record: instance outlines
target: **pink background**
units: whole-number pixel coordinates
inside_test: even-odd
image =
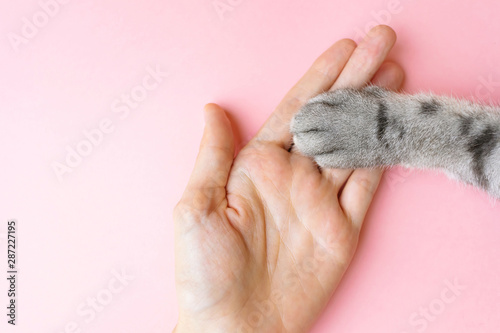
[[[500,101],[500,3],[496,1],[409,0],[319,1],[220,1],[233,9],[219,16],[212,0],[154,1],[72,1],[47,8],[53,15],[45,21],[38,1],[2,1],[0,5],[0,102],[0,149],[2,160],[0,179],[0,220],[1,276],[5,276],[6,220],[17,219],[19,226],[19,270],[18,327],[7,327],[5,310],[1,310],[0,332],[61,333],[73,322],[84,332],[171,332],[177,317],[175,292],[172,211],[184,188],[196,156],[203,127],[202,106],[213,101],[227,108],[242,128],[243,141],[251,137],[288,90],[321,52],[338,39],[348,37],[358,39],[374,23],[390,24],[398,34],[398,41],[389,58],[400,62],[407,72],[405,91],[414,92],[421,90],[489,101]],[[396,169],[386,173],[368,217],[354,262],[313,332],[370,332],[374,333],[453,332],[500,332],[500,205],[493,203],[486,195],[448,180],[445,176],[431,172],[412,172]],[[94,130],[105,119],[113,127],[73,170],[58,179],[52,164],[65,162],[68,146],[74,149],[85,140],[84,131]],[[169,73],[127,116],[119,99],[140,86],[150,67]],[[40,26],[19,45],[12,44],[14,34],[22,36],[25,18],[33,23],[34,16]],[[86,302],[96,296],[108,303],[90,319]],[[118,271],[129,276],[117,293],[109,293]],[[0,283],[0,308],[5,309],[7,284],[4,277]],[[451,302],[448,284],[456,281],[466,289],[457,292]],[[431,320],[417,314],[421,308],[431,308]]]

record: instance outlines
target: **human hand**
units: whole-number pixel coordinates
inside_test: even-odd
[[[318,169],[312,160],[290,149],[289,121],[308,99],[326,90],[349,86],[360,87],[369,82],[397,90],[403,82],[403,71],[399,65],[384,61],[396,39],[394,31],[386,26],[376,26],[358,46],[350,39],[340,40],[321,55],[297,84],[293,87],[255,137],[234,157],[234,144],[231,125],[223,110],[215,104],[205,106],[205,128],[196,163],[185,192],[174,210],[176,269],[176,282],[179,311],[179,321],[175,332],[304,332],[311,327],[338,285],[354,254],[363,221],[382,174],[381,170]]]

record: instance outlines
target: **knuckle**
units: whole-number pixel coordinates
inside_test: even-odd
[[[364,177],[358,177],[354,179],[354,180],[359,187],[366,193],[371,196],[373,196],[375,192],[377,187],[374,183],[374,182]]]

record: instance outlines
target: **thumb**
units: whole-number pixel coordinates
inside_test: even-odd
[[[207,104],[204,109],[205,123],[204,131],[195,165],[186,189],[188,196],[193,196],[198,199],[194,200],[195,208],[203,210],[213,208],[213,204],[218,204],[226,195],[225,188],[234,157],[234,139],[231,124],[223,109],[215,104]]]

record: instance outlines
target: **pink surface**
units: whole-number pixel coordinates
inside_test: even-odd
[[[1,312],[0,332],[76,332],[75,326],[83,332],[170,332],[176,323],[177,311],[175,298],[172,209],[182,193],[195,159],[203,126],[202,107],[206,102],[216,102],[227,108],[241,127],[243,141],[251,137],[288,90],[321,52],[341,37],[357,38],[376,22],[392,25],[399,37],[390,58],[399,61],[407,72],[406,91],[415,92],[421,90],[483,100],[500,101],[499,1],[370,0],[358,1],[116,1],[69,1],[41,0],[52,16],[43,16],[39,1],[0,2],[1,112],[0,151],[3,158],[0,176],[0,220],[1,276],[6,272],[5,235],[8,218],[19,221],[19,287],[18,325],[14,328],[6,324],[6,309]],[[312,332],[407,332],[500,332],[500,205],[492,203],[484,194],[457,184],[436,173],[395,170],[386,173],[365,225],[354,263]],[[7,280],[0,279],[0,305],[5,309]],[[105,303],[98,311],[88,310],[93,297]],[[67,156],[72,149],[79,149],[87,155],[80,160]],[[54,165],[66,163],[67,157],[73,166],[55,173]],[[213,5],[222,2],[232,9],[219,14]],[[34,16],[41,28],[29,29],[25,20],[33,22]],[[136,97],[127,107],[125,93]],[[93,138],[95,145],[87,145],[86,134]]]

